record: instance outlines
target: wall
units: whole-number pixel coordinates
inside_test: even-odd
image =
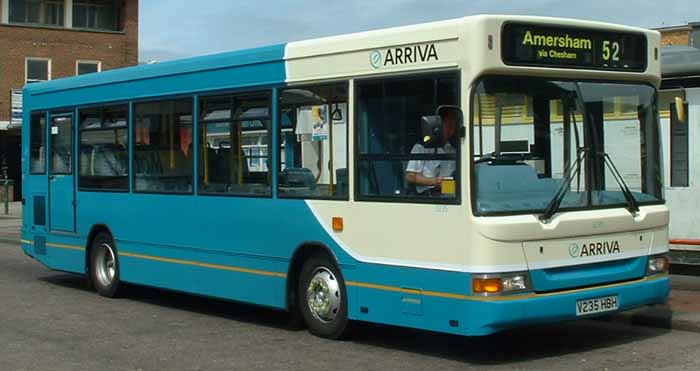
[[[51,28],[0,24],[0,121],[9,121],[11,100],[10,93],[11,89],[21,89],[25,82],[25,57],[51,58],[51,78],[54,79],[76,75],[76,60],[96,60],[102,62],[102,71],[138,64],[138,0],[127,0],[124,12],[124,32],[98,32],[74,30],[62,28]]]
[[[662,46],[673,45],[679,46],[680,45],[689,45],[689,35],[691,31],[690,27],[684,27],[679,29],[663,30],[659,30],[662,34],[662,40],[661,42]]]

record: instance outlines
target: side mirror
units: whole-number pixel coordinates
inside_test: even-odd
[[[426,148],[437,148],[441,146],[442,142],[442,118],[438,115],[434,115],[430,116],[423,116],[421,119],[421,144]]]

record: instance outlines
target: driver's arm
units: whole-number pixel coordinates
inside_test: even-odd
[[[406,179],[408,183],[425,186],[436,186],[441,184],[443,178],[439,177],[432,178],[430,177],[426,177],[419,173],[413,172],[406,172]]]

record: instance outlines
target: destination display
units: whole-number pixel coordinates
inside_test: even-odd
[[[508,23],[503,27],[502,44],[502,57],[505,64],[512,65],[569,68],[614,70],[641,72],[646,71],[647,61],[647,43],[645,35],[641,34],[613,32],[518,23]]]

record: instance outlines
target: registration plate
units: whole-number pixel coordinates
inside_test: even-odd
[[[581,316],[617,310],[619,307],[618,296],[609,296],[597,298],[580,300],[576,301],[576,315]]]

